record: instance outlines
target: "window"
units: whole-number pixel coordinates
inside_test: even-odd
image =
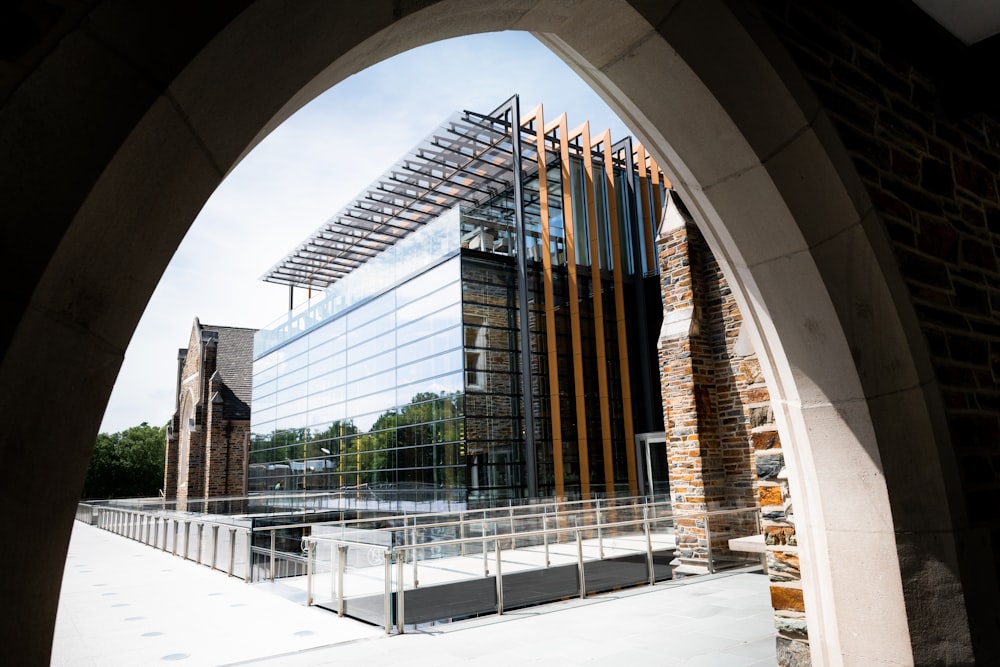
[[[467,321],[465,329],[465,383],[467,389],[480,390],[485,390],[485,374],[481,371],[485,370],[484,358],[485,332],[484,321],[480,318],[466,317]]]

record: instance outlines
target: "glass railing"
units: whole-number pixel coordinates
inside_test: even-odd
[[[88,514],[92,517],[92,525],[163,551],[245,580],[250,580],[251,544],[252,528],[247,524],[234,519],[228,522],[211,520],[207,518],[174,513],[117,507],[109,504],[79,503],[77,518],[86,523]]]
[[[627,498],[534,503],[476,510],[399,514],[359,509],[358,498],[329,494],[323,506],[354,506],[357,519],[329,521],[327,513],[270,513],[225,517],[149,507],[157,500],[80,503],[76,519],[250,582],[279,581],[303,602],[384,627],[387,633],[417,626],[491,614],[547,602],[750,566],[761,568],[763,555],[755,544],[760,532],[758,506],[703,512],[674,512],[667,499]]]
[[[728,540],[757,533],[759,509],[755,507],[697,513],[674,514],[668,503],[636,503],[634,498],[618,501],[590,501],[522,506],[434,517],[429,515],[346,522],[313,527],[302,543],[305,576],[298,578],[307,602],[341,614],[385,627],[386,632],[403,632],[405,628],[490,614],[502,614],[507,610],[689,576],[676,571],[678,519],[698,525],[697,542],[704,547],[701,572],[708,574],[734,568],[761,567],[760,556],[728,547]],[[692,571],[692,558],[686,559],[688,573]]]

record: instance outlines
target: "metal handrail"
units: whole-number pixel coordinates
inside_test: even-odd
[[[537,529],[515,533],[519,537],[528,538],[553,535],[574,534],[576,541],[580,598],[586,597],[582,535],[587,531],[598,530],[599,561],[604,559],[603,530],[641,526],[645,541],[650,586],[655,584],[651,535],[653,523],[672,522],[678,517],[710,517],[760,512],[758,506],[730,509],[673,513],[663,516],[649,517],[648,508],[643,506],[643,518],[591,524]],[[384,575],[385,632],[392,633],[389,617],[389,601],[391,597],[391,565],[396,564],[399,569],[397,576],[397,610],[396,633],[403,633],[404,618],[404,582],[402,566],[406,561],[406,554],[430,547],[462,546],[466,544],[492,542],[494,546],[496,565],[498,615],[503,613],[503,598],[501,549],[500,544],[502,535],[462,537],[415,544],[391,545],[383,550]],[[344,616],[344,595],[343,578],[345,562],[344,555],[348,547],[373,548],[371,543],[344,540],[332,535],[312,535],[302,538],[306,554],[307,606],[313,603],[313,559],[316,547],[322,542],[338,548],[337,583],[332,587],[336,590],[338,615]],[[716,573],[710,538],[707,542],[709,573]],[[417,587],[416,564],[418,559],[413,557],[414,586]],[[548,554],[546,550],[545,568],[549,567]],[[488,559],[487,551],[484,547],[484,565]],[[484,567],[484,576],[489,576],[488,568]]]
[[[252,551],[252,532],[249,528],[210,519],[196,519],[189,515],[173,515],[105,505],[95,505],[97,516],[94,524],[98,527],[158,549],[160,541],[160,522],[164,523],[162,550],[166,551],[170,536],[167,525],[173,522],[173,539],[170,552],[189,561],[190,543],[190,527],[193,523],[197,530],[197,554],[193,560],[214,570],[218,569],[217,560],[219,527],[225,527],[229,536],[229,552],[227,576],[236,576],[235,565],[236,531],[245,534],[249,546],[247,568],[244,578],[249,584],[250,578],[249,556]],[[210,560],[202,563],[203,537],[206,527],[211,529]],[[183,545],[181,552],[180,528],[182,522],[185,526]]]
[[[419,519],[440,517],[442,513],[406,514],[383,517],[379,521],[401,520],[403,525],[383,528],[355,528],[374,519],[341,520],[247,527],[207,518],[197,519],[192,514],[174,515],[163,510],[149,511],[98,503],[81,503],[95,514],[94,523],[100,527],[155,547],[159,546],[161,521],[163,525],[163,550],[167,550],[169,524],[173,521],[173,554],[178,554],[180,522],[185,524],[182,558],[188,558],[190,543],[190,524],[195,523],[197,531],[197,562],[216,570],[219,526],[225,526],[229,535],[228,575],[234,577],[236,530],[246,535],[246,572],[244,578],[249,584],[252,579],[254,553],[268,556],[270,580],[275,580],[277,559],[302,561],[302,557],[276,552],[275,539],[277,530],[338,526],[391,535],[402,529],[405,543],[397,546],[390,538],[389,557],[405,560],[412,551],[413,579],[417,586],[417,551],[428,547],[461,546],[463,556],[467,544],[483,543],[484,573],[489,573],[486,543],[493,541],[498,550],[501,538],[510,540],[513,547],[517,538],[527,539],[541,536],[545,547],[546,568],[549,564],[549,538],[581,531],[597,530],[600,555],[602,559],[604,530],[641,526],[648,536],[650,522],[674,521],[679,517],[709,517],[746,512],[759,512],[759,507],[752,507],[702,511],[670,511],[649,518],[650,510],[670,505],[669,501],[635,503],[636,498],[557,501],[475,510],[464,510],[447,513],[459,515],[457,519],[419,523]],[[461,536],[465,534],[465,526],[477,524],[483,527],[480,535],[416,543],[416,530],[459,527]],[[382,545],[338,538],[334,535],[307,535],[302,540],[303,549],[308,552],[312,545],[321,542],[335,544],[340,548],[363,547],[370,549]],[[643,518],[608,522],[600,517],[621,510],[642,508]],[[202,563],[202,540],[206,526],[211,528],[211,557],[208,563]],[[270,532],[270,548],[254,547],[253,536],[262,532]],[[542,529],[517,531],[515,523],[541,519]],[[709,570],[715,571],[709,528],[706,523]],[[575,521],[576,526],[548,527],[551,519]],[[579,526],[579,520],[588,516],[594,511],[595,523]],[[486,523],[492,524],[493,534],[486,533]],[[514,514],[515,508],[529,513]],[[415,542],[411,544],[409,538],[411,531]]]
[[[651,507],[670,506],[670,501],[660,501],[649,503],[629,503],[628,500],[638,500],[642,497],[614,499],[615,505],[601,506],[607,500],[566,501],[507,506],[474,510],[454,510],[443,514],[471,515],[475,521],[482,521],[484,513],[503,512],[508,513],[512,509],[561,507],[565,505],[582,504],[597,504],[594,507],[558,510],[558,516],[570,516],[587,511],[619,509],[625,507],[640,507],[644,505]],[[255,532],[276,529],[287,529],[322,526],[326,527],[335,526],[349,527],[368,522],[382,522],[395,519],[412,521],[425,517],[442,516],[441,511],[416,514],[404,513],[385,517],[343,520],[339,519],[316,522],[302,522],[268,526],[254,527]],[[443,527],[462,524],[462,518],[428,523],[421,523],[417,527],[424,528]],[[545,512],[530,514],[515,514],[514,519],[541,518]],[[373,532],[399,530],[403,526],[364,529]],[[496,518],[509,519],[509,513]],[[467,523],[473,519],[465,519]],[[486,520],[494,520],[487,517]]]

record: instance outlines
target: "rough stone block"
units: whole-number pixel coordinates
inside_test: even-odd
[[[778,432],[773,430],[766,430],[762,431],[757,431],[751,434],[751,441],[752,445],[755,450],[766,450],[776,448],[780,446],[780,442]]]
[[[761,506],[779,506],[783,504],[782,490],[780,486],[763,485],[759,487],[758,493]]]
[[[772,581],[792,581],[801,579],[801,573],[799,563],[799,558],[797,554],[775,550],[768,550],[766,554],[767,561],[768,573]]]
[[[811,661],[808,643],[782,637],[776,638],[777,655],[776,655],[778,667],[811,667]]]
[[[801,612],[805,611],[802,588],[779,585],[771,585],[770,590],[772,605],[775,610],[788,610]]]
[[[774,456],[758,456],[756,462],[756,471],[757,475],[760,480],[768,480],[776,478],[778,474],[784,466],[784,459],[782,455]]]
[[[794,527],[786,525],[767,525],[763,528],[765,539],[765,543],[770,546],[795,546],[797,545]]]
[[[783,612],[775,614],[774,620],[776,629],[780,636],[791,639],[807,640],[808,636],[808,632],[806,620],[804,614],[800,612]]]

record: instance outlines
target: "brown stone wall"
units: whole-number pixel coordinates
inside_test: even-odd
[[[775,625],[778,631],[777,643],[779,656],[787,656],[779,663],[783,665],[809,665],[808,648],[808,637],[798,556],[798,548],[792,501],[785,469],[785,461],[770,399],[756,355],[739,359],[746,387],[744,397],[749,429],[754,473],[757,483],[761,517],[761,524],[766,546],[766,565],[771,584],[772,605],[775,611]]]
[[[677,518],[678,569],[681,573],[707,570],[707,545],[710,538],[715,562],[744,556],[728,550],[728,539],[757,534],[759,520],[763,529],[781,665],[808,665],[808,641],[794,521],[782,454],[770,399],[756,355],[741,334],[742,316],[719,266],[697,229],[690,224],[661,232],[658,243],[666,326],[660,339],[659,356],[670,469],[671,498]],[[752,507],[759,503],[760,511],[706,520],[695,513],[729,508]]]
[[[734,356],[741,321],[734,299],[702,237],[691,224],[660,232],[659,253],[665,325],[658,348],[672,504],[677,515],[678,572],[695,572],[707,570],[709,538],[715,560],[733,557],[728,548],[728,539],[757,533],[757,513],[706,518],[698,513],[755,506],[755,482],[748,414],[745,405],[747,385],[743,360]]]
[[[164,497],[168,499],[176,498],[177,490],[177,475],[178,421],[176,413],[166,434],[164,476],[163,487]]]
[[[996,61],[985,51],[965,48],[909,3],[896,3],[892,12],[872,10],[859,3],[817,3],[787,0],[761,4],[767,21],[803,73],[846,148],[881,221],[916,314],[940,389],[965,502],[954,507],[957,527],[971,526],[962,574],[979,659],[997,661],[1000,655],[981,653],[1000,629],[997,601],[1000,593],[1000,356],[1000,106],[997,102]],[[904,572],[904,581],[922,576],[919,572]],[[915,618],[927,612],[922,608],[913,610]]]
[[[204,348],[200,328],[195,322],[188,344],[188,351],[180,372],[178,411],[175,415],[174,435],[177,445],[167,464],[168,469],[172,464],[176,471],[175,498],[182,503],[188,499],[203,497],[205,485],[204,474],[204,446],[206,415],[205,400],[208,379],[203,367]],[[193,418],[194,424],[190,423],[189,417]]]
[[[246,493],[245,474],[245,449],[244,444],[250,431],[250,420],[234,420],[224,419],[221,414],[221,402],[213,402],[210,406],[205,448],[204,486],[206,498],[237,495]]]

